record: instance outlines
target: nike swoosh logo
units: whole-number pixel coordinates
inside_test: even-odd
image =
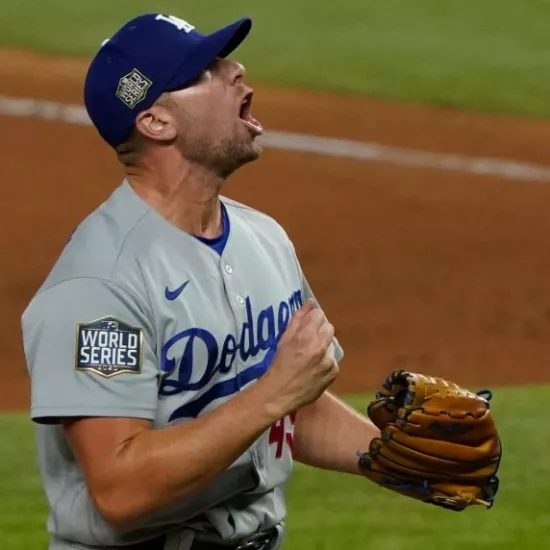
[[[181,286],[174,290],[170,290],[167,286],[165,289],[165,298],[170,301],[176,300],[178,298],[189,282],[189,280],[186,280]]]

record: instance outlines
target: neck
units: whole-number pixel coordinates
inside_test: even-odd
[[[136,193],[156,211],[171,223],[183,231],[195,235],[208,238],[218,237],[222,230],[222,221],[219,194],[223,179],[205,167],[179,157],[171,162],[164,159],[160,162],[154,162],[154,158],[141,163],[139,167],[126,168],[126,178]]]

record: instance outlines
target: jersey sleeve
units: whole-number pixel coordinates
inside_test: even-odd
[[[99,416],[104,417],[136,417],[150,420],[154,418],[158,396],[157,383],[159,373],[153,325],[150,321],[146,304],[113,283],[99,279],[81,278],[63,282],[41,292],[32,300],[22,318],[23,345],[31,384],[31,418],[38,423],[56,423],[63,417]]]

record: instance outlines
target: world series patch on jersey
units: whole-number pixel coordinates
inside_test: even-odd
[[[141,362],[142,332],[140,328],[133,327],[121,321],[109,316],[87,323],[80,323],[77,328],[76,361],[75,367],[77,371],[90,371],[107,378],[124,373],[131,373],[138,374],[141,370]]]

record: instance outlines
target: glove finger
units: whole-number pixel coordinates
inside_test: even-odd
[[[384,448],[375,451],[375,455],[372,460],[377,464],[379,469],[387,473],[391,473],[393,477],[422,482],[423,480],[438,481],[442,482],[452,480],[449,476],[443,474],[431,472],[424,469],[418,469],[409,467],[407,461],[397,462],[387,456],[387,450]],[[422,468],[421,465],[414,464],[414,466],[418,466]]]
[[[426,481],[420,480],[416,481],[411,479],[405,479],[396,472],[390,470],[386,470],[370,453],[362,453],[360,460],[361,470],[366,477],[375,483],[389,489],[395,489],[404,494],[408,494],[405,490],[412,489],[412,494],[408,495],[418,498],[418,491],[423,489],[423,497],[427,496],[426,490],[428,485]]]
[[[409,410],[413,410],[423,404],[430,396],[443,390],[451,390],[461,389],[455,383],[447,381],[441,378],[423,375],[399,369],[392,372],[387,376],[376,395],[376,400],[386,400],[388,408],[397,409],[403,407]]]
[[[412,435],[418,435],[428,438],[440,439],[473,445],[479,444],[495,435],[497,431],[493,416],[487,408],[483,412],[477,411],[471,414],[463,409],[447,412],[431,405],[421,410],[408,412],[403,410],[399,411],[398,417],[395,422],[401,430]]]
[[[405,496],[449,509],[459,511],[473,505],[483,505],[491,508],[498,489],[499,481],[495,475],[480,486],[469,483],[461,483],[451,482],[431,483],[424,479],[405,478],[397,473],[387,470],[369,453],[363,453],[360,458],[360,464],[363,474],[372,481],[381,486]]]
[[[444,441],[413,436],[403,432],[395,425],[389,424],[385,430],[385,437],[410,449],[414,449],[418,452],[448,460],[459,462],[470,463],[487,464],[493,460],[500,460],[501,448],[499,438],[496,436],[492,437],[475,446],[465,445],[449,441]]]
[[[433,480],[455,480],[456,482],[469,480],[473,481],[484,480],[495,474],[499,464],[495,461],[476,463],[467,463],[445,459],[417,452],[416,450],[401,445],[392,440],[380,443],[376,442],[371,453],[375,455],[376,459],[384,468],[410,476]]]
[[[424,470],[428,472],[441,471],[451,476],[461,476],[468,473],[473,474],[477,473],[482,478],[488,477],[494,473],[496,459],[492,457],[479,462],[467,462],[438,456],[421,452],[414,448],[405,446],[393,439],[389,441],[385,441],[382,448],[384,456],[393,461],[404,465],[409,468],[420,471]]]
[[[367,414],[371,421],[382,431],[387,424],[395,421],[397,417],[397,409],[391,400],[387,398],[381,398],[371,402],[367,410]]]

